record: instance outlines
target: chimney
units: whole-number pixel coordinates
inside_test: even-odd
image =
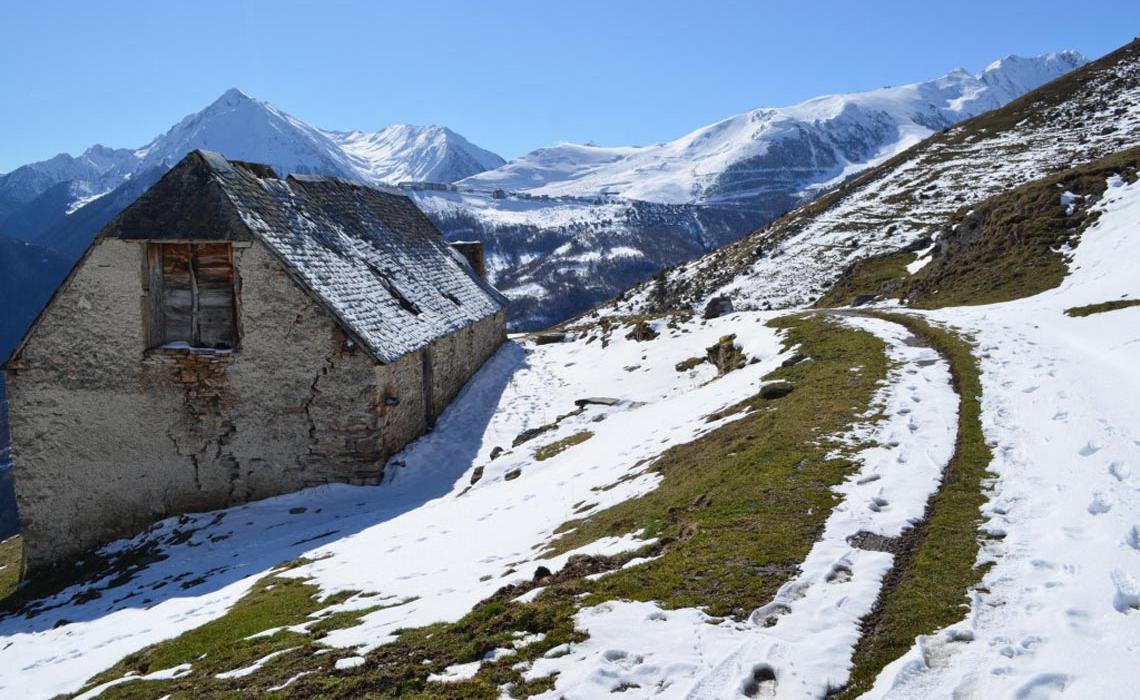
[[[448,243],[452,248],[464,257],[474,272],[481,278],[485,278],[484,245],[482,241],[456,241]]]

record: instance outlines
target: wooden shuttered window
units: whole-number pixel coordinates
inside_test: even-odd
[[[151,346],[159,346],[174,343],[186,343],[193,347],[223,349],[236,347],[237,338],[235,283],[232,246],[227,243],[149,243],[147,258],[148,262],[149,332]]]

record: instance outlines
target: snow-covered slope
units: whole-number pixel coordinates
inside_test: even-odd
[[[539,149],[500,168],[467,178],[462,184],[553,195],[588,195],[607,193],[656,202],[729,204],[775,213],[787,208],[808,188],[831,182],[874,164],[963,119],[991,110],[1086,63],[1079,53],[1068,51],[1030,58],[1012,56],[995,62],[976,75],[959,68],[936,80],[854,94],[822,96],[791,107],[753,110],[696,130],[676,140],[646,147],[608,147],[568,144]]]
[[[766,308],[807,304],[819,299],[852,261],[917,245],[924,245],[959,209],[1053,172],[1140,144],[1140,41],[1136,41],[1004,106],[943,131],[813,201],[738,242],[669,272],[667,304],[701,306],[710,296],[729,295],[738,307]],[[650,303],[646,286],[620,306],[624,312]]]
[[[392,125],[376,132],[325,132],[348,155],[357,174],[367,181],[394,184],[403,181],[423,181],[439,183],[449,183],[477,173],[503,165],[504,161],[500,156],[472,144],[462,136],[447,128],[435,126]]]
[[[964,622],[918,641],[909,653],[885,669],[870,696],[910,700],[931,697],[1055,697],[1121,698],[1133,696],[1140,679],[1133,661],[1140,621],[1140,412],[1135,397],[1140,389],[1140,306],[1071,319],[1064,309],[1113,300],[1140,299],[1140,278],[1131,262],[1140,258],[1140,183],[1110,177],[1108,190],[1096,207],[1101,215],[1073,252],[1070,274],[1059,288],[1026,299],[992,306],[950,308],[931,313],[933,319],[956,326],[975,338],[982,367],[984,430],[996,456],[990,469],[997,474],[984,509],[984,531],[999,535],[982,550],[979,560],[990,565]]]
[[[426,190],[412,194],[420,207],[450,239],[478,239],[485,243],[488,278],[513,301],[509,313],[510,327],[517,330],[537,330],[561,321],[612,296],[661,270],[722,246],[750,230],[753,220],[738,210],[698,205],[665,204],[633,200],[601,198],[529,199],[512,195],[499,199],[479,192],[445,192]]]

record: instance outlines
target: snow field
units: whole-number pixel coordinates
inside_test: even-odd
[[[1059,288],[1027,299],[989,306],[947,309],[929,314],[976,336],[983,375],[983,427],[994,452],[994,480],[982,528],[993,536],[980,553],[980,562],[991,563],[965,622],[919,640],[911,652],[883,670],[871,697],[1046,698],[1064,693],[1073,697],[1133,697],[1140,680],[1134,658],[1140,647],[1140,537],[1140,360],[1140,307],[1078,318],[1065,317],[1064,308],[1120,298],[1140,298],[1140,278],[1126,261],[1140,259],[1140,184],[1126,185],[1117,177],[1099,204],[1103,215],[1083,235],[1072,256],[1071,273]]]
[[[894,367],[874,403],[887,415],[883,421],[860,426],[845,438],[871,444],[858,452],[859,470],[837,489],[844,497],[828,519],[824,533],[801,566],[801,573],[782,587],[773,601],[757,601],[757,608],[745,623],[714,619],[697,609],[663,610],[653,603],[613,601],[579,611],[575,623],[591,636],[562,656],[538,660],[525,676],[531,679],[558,673],[554,689],[542,697],[593,698],[625,687],[623,697],[710,698],[742,697],[752,683],[779,697],[819,697],[844,683],[862,617],[869,613],[878,595],[881,579],[892,564],[890,553],[861,550],[848,543],[848,538],[861,531],[892,537],[922,517],[928,495],[937,489],[941,472],[954,450],[958,405],[946,363],[934,350],[908,344],[910,333],[896,324],[870,318],[849,318],[846,322],[886,340]]]

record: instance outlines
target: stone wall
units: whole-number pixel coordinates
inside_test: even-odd
[[[70,283],[47,311],[8,375],[14,471],[29,567],[38,566],[138,530],[158,519],[180,512],[211,509],[330,481],[377,482],[386,457],[379,435],[374,360],[350,344],[327,311],[298,286],[260,243],[237,249],[235,257],[241,284],[241,346],[233,353],[147,350],[143,323],[142,244],[107,238],[97,243]]]
[[[505,338],[505,317],[501,312],[385,366],[378,363],[345,335],[329,312],[287,274],[269,250],[257,241],[234,249],[239,289],[239,347],[232,352],[146,348],[146,300],[142,276],[145,244],[114,239],[101,239],[45,314],[8,374],[14,474],[29,568],[51,563],[115,538],[136,533],[158,519],[182,512],[209,510],[329,482],[379,483],[388,457],[425,431],[430,421],[424,406],[424,352],[432,353],[431,403],[438,414]]]
[[[423,388],[424,355],[429,355],[432,369],[430,420],[434,420],[454,398],[470,378],[494,353],[506,338],[504,310],[448,336],[439,339],[426,349],[406,355],[393,363],[376,367],[376,383],[382,394],[379,403],[382,442],[386,451],[395,452],[429,428],[429,413],[425,405],[426,393]]]
[[[433,367],[432,400],[435,416],[443,411],[471,377],[499,347],[505,339],[505,311],[500,311],[456,333],[437,340],[431,347]]]

